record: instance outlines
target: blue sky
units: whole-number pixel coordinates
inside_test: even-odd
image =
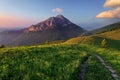
[[[110,22],[115,22],[120,21],[119,19],[97,19],[96,16],[97,15],[101,12],[110,9],[108,8],[104,8],[103,5],[106,1],[107,0],[0,0],[0,22],[4,21],[2,22],[4,23],[0,23],[0,27],[3,28],[27,27],[30,25],[35,24],[49,17],[58,15],[60,13],[55,12],[52,12],[53,9],[59,8],[63,10],[63,12],[61,14],[68,18],[69,19],[73,22],[77,24],[82,26],[83,28],[92,29],[108,24],[112,23]]]

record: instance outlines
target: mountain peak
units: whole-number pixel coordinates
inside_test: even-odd
[[[70,21],[62,15],[57,15],[56,18],[63,20]]]
[[[26,32],[32,31],[33,32],[37,31],[41,31],[54,28],[55,27],[60,27],[60,28],[72,25],[74,24],[62,15],[58,15],[55,17],[51,17],[46,20],[35,25],[33,25],[27,28],[25,31]]]
[[[55,17],[60,18],[66,18],[62,15],[58,15]]]

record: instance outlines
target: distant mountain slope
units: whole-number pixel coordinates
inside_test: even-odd
[[[16,33],[18,32],[14,33],[14,34],[12,37],[11,35],[11,38],[7,39],[6,36],[7,36],[12,33],[10,32],[9,31],[7,35],[6,33],[4,37],[0,36],[0,38],[4,39],[2,43],[0,43],[1,44],[5,44],[7,43],[9,45],[15,45],[15,46],[19,45],[17,46],[22,45],[33,45],[42,44],[46,42],[46,41],[51,42],[49,41],[64,40],[71,38],[79,36],[87,32],[87,31],[82,28],[79,26],[73,23],[63,16],[61,15],[59,15],[55,17],[51,17],[48,19],[35,25],[29,26],[31,27],[26,28],[21,31],[20,30],[19,36],[18,34],[17,36]],[[5,43],[4,40],[7,40]]]
[[[7,45],[12,42],[15,42],[14,41],[19,35],[22,35],[20,34],[24,31],[20,30],[14,30],[12,31],[8,31],[0,32],[0,46],[2,44]],[[15,43],[13,43],[13,44],[14,44]]]
[[[101,28],[93,30],[94,31],[91,31],[93,34],[106,32],[108,31],[112,31],[118,29],[120,29],[120,22],[112,24],[111,24]]]

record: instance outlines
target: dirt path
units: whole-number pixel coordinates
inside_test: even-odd
[[[105,63],[105,62],[100,56],[96,55],[96,56],[104,67],[110,71],[112,76],[114,79],[115,80],[120,80],[120,78],[117,74],[115,70],[110,66]]]
[[[79,80],[84,80],[85,75],[86,71],[87,63],[88,59],[84,61],[81,65],[81,71],[79,75]],[[88,58],[89,58],[89,57],[88,56]]]

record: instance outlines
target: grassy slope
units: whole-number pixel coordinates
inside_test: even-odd
[[[77,80],[78,77],[77,76],[80,71],[80,65],[84,60],[87,56],[86,52],[80,46],[76,45],[65,45],[57,46],[59,45],[55,45],[51,46],[35,47],[23,47],[8,49],[1,49],[0,52],[0,80]]]
[[[114,68],[120,77],[120,51],[119,51],[112,49],[102,49],[98,48],[100,49],[96,49],[96,53],[98,53],[109,65],[113,67],[113,70]]]
[[[108,48],[102,48],[98,46],[84,45],[86,46],[83,45],[86,50],[88,50],[88,52],[94,54],[92,55],[96,54],[100,55],[105,61],[106,63],[113,67],[113,69],[115,69],[120,77],[120,50],[115,50],[117,49],[106,47]],[[117,45],[117,44],[116,43],[116,45]]]
[[[63,43],[66,44],[75,43],[79,43],[85,38],[83,37],[74,37],[76,38],[72,38],[68,40],[65,42]]]
[[[106,62],[107,63],[111,66],[117,71],[118,75],[120,75],[120,29],[117,30],[111,31],[99,34],[91,35],[93,36],[83,37],[84,39],[79,38],[79,37],[72,39],[65,42],[67,44],[76,43],[74,42],[79,43],[83,43],[88,45],[90,46],[85,48],[90,50],[87,51],[93,54],[99,54]],[[106,49],[101,48],[101,41],[105,38],[107,40],[108,46]],[[72,42],[70,41],[72,40]],[[77,39],[77,42],[76,41]]]
[[[111,31],[100,34],[98,34],[99,36],[104,37],[111,39],[120,40],[120,29],[112,31]]]
[[[87,54],[89,53],[86,47],[83,47],[85,46],[75,44],[71,45],[65,45],[61,44],[63,45],[43,45],[42,47],[40,46],[26,47],[10,48],[0,49],[0,79],[4,80],[8,79],[9,80],[78,80],[78,76],[80,72],[81,68],[80,66],[83,62],[88,56]],[[94,79],[94,78],[99,75],[95,73],[99,73],[100,77],[105,75],[103,73],[107,74],[108,75],[104,77],[104,80],[111,80],[111,77],[109,72],[105,69],[104,69],[100,63],[98,63],[96,69],[99,68],[99,70],[97,71],[93,70],[89,70],[88,77],[85,78],[88,80],[91,78]],[[97,59],[93,59],[90,61],[94,61]],[[89,73],[91,73],[94,75],[89,75]],[[103,80],[103,78],[98,79],[101,80]],[[92,64],[91,67],[93,66]]]
[[[87,66],[85,78],[85,80],[113,80],[112,77],[108,76],[110,75],[110,73],[106,68],[105,70],[104,66],[101,66],[101,64],[98,59],[94,56],[91,56],[88,61]],[[106,72],[107,72],[107,73],[106,74]],[[101,74],[103,75],[100,75]]]
[[[108,44],[108,47],[114,48],[115,49],[120,50],[120,45],[117,44],[120,44],[120,29],[112,31],[111,31],[99,34],[97,34],[89,36],[83,37],[79,37],[73,38],[63,43],[66,44],[78,43],[82,43],[91,45],[95,45],[100,47],[101,45],[101,41],[104,39],[106,39]]]

